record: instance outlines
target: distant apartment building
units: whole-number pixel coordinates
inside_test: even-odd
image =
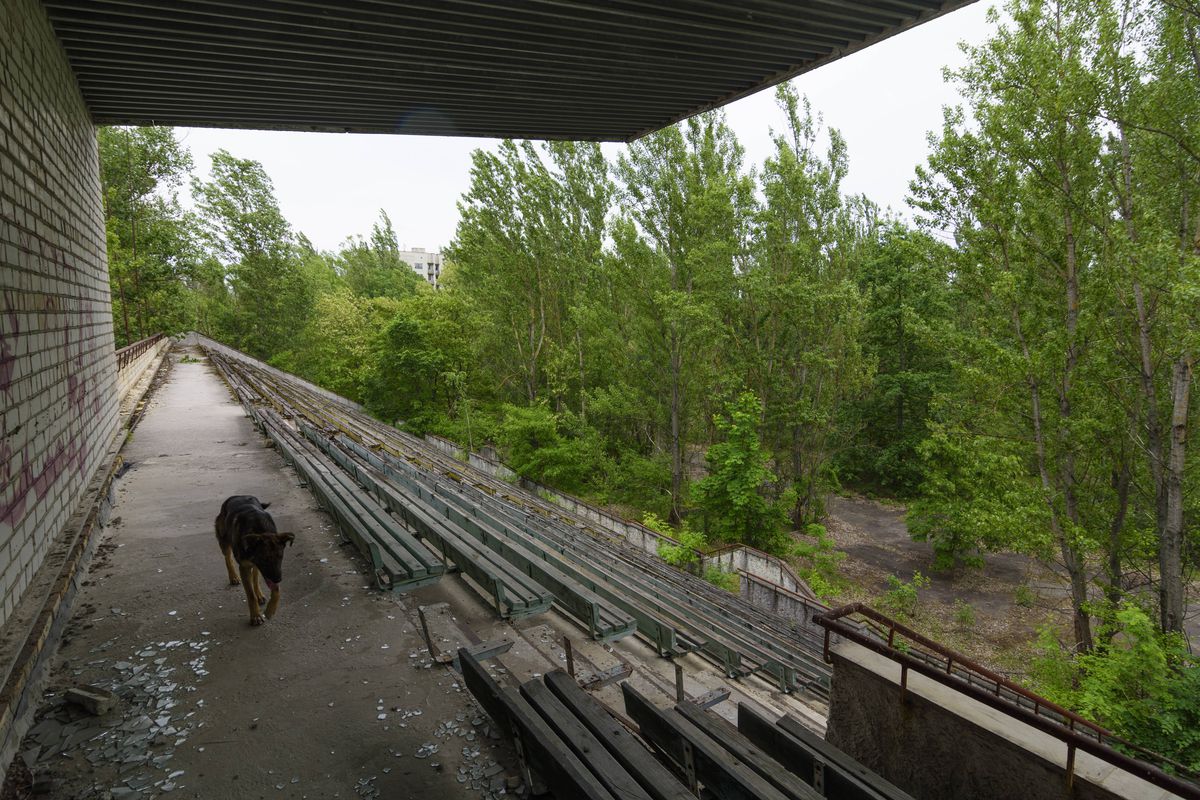
[[[439,286],[439,281],[442,265],[442,252],[428,252],[423,248],[414,248],[406,250],[399,250],[399,258],[409,265],[419,275],[435,287]]]

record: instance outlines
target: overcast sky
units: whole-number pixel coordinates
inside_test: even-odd
[[[452,240],[458,219],[456,202],[469,185],[470,152],[477,147],[495,147],[496,140],[470,138],[189,129],[176,131],[193,153],[197,173],[207,177],[210,153],[223,147],[236,156],[260,161],[273,180],[282,210],[289,221],[322,249],[335,249],[348,235],[368,233],[381,207],[390,215],[402,246],[439,249]],[[942,106],[958,102],[956,90],[943,82],[942,67],[962,65],[959,42],[979,44],[991,29],[984,18],[991,2],[978,2],[794,79],[795,85],[829,126],[840,130],[848,142],[849,172],[843,188],[850,193],[864,193],[883,206],[901,211],[915,165],[924,161],[928,149],[926,133],[941,127]],[[727,119],[745,147],[747,164],[761,164],[771,151],[770,129],[783,123],[769,89],[726,106]],[[611,159],[624,145],[604,145]]]

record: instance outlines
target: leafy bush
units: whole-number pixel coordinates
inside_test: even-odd
[[[903,581],[894,575],[887,575],[888,590],[879,601],[880,606],[885,610],[895,616],[906,617],[912,617],[916,612],[918,604],[918,591],[931,585],[930,579],[918,571],[914,571],[911,581],[907,582]]]
[[[736,594],[740,592],[741,581],[739,575],[735,572],[728,572],[714,566],[705,569],[703,576],[706,581],[726,591]]]
[[[836,595],[844,588],[845,582],[839,572],[839,564],[845,557],[845,553],[836,549],[824,526],[816,524],[809,524],[793,544],[793,555],[804,562],[798,572],[817,596],[823,599]]]
[[[1025,584],[1021,584],[1016,589],[1014,593],[1014,599],[1017,605],[1026,608],[1030,608],[1034,606],[1038,597],[1029,586]]]
[[[699,552],[703,551],[707,544],[703,533],[692,530],[689,523],[685,520],[679,529],[674,529],[665,521],[653,513],[648,513],[643,516],[642,524],[656,532],[679,540],[679,546],[660,541],[657,549],[661,558],[668,563],[679,568],[694,571],[699,561]],[[740,593],[741,583],[740,576],[735,572],[726,571],[717,566],[709,566],[703,572],[702,577],[712,585],[735,594]]]
[[[497,438],[506,453],[506,460],[512,468],[523,476],[569,493],[584,493],[593,488],[597,477],[606,471],[604,448],[599,436],[593,429],[577,423],[567,415],[554,414],[545,404],[528,407],[506,405]]]
[[[967,628],[974,628],[977,621],[975,609],[968,603],[959,598],[954,605],[954,620],[960,627]]]
[[[698,551],[702,550],[706,544],[703,534],[692,530],[686,520],[677,532],[666,522],[651,512],[643,516],[643,525],[656,532],[677,539],[681,544],[673,545],[663,541],[659,543],[657,549],[659,556],[668,563],[679,568],[688,568],[700,561]]]
[[[926,465],[926,478],[921,487],[920,496],[910,505],[906,519],[912,538],[916,541],[929,541],[935,552],[934,569],[951,569],[958,564],[980,568],[986,552],[1002,549],[1039,553],[1048,546],[1045,501],[1037,484],[1030,478],[1022,456],[1015,445],[973,435],[963,430],[938,427],[919,448]]]
[[[1180,762],[1193,771],[1200,770],[1200,664],[1180,635],[1162,633],[1144,610],[1129,602],[1119,606],[1102,632],[1101,643],[1093,652],[1073,655],[1060,645],[1053,631],[1047,628],[1039,632],[1038,653],[1031,668],[1031,681],[1034,691],[1101,724],[1128,740]]]
[[[725,414],[714,417],[714,424],[725,435],[725,441],[712,445],[706,453],[710,473],[693,486],[693,498],[704,514],[708,530],[720,540],[747,544],[765,551],[778,554],[786,551],[787,543],[784,526],[787,521],[786,511],[780,504],[770,502],[765,495],[765,487],[778,479],[767,466],[768,455],[761,443],[758,431],[760,402],[752,392],[744,392],[725,405]]]

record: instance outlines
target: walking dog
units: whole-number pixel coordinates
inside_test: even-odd
[[[230,585],[242,584],[246,594],[251,625],[256,626],[264,623],[263,604],[266,603],[265,618],[270,619],[276,613],[280,599],[279,584],[282,579],[282,563],[285,547],[295,541],[294,533],[278,533],[273,519],[265,510],[270,504],[261,502],[254,496],[233,496],[225,500],[215,521],[216,536],[225,559]],[[271,591],[269,602],[263,596],[258,580],[260,573]]]

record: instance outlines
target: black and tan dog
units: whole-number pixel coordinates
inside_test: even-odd
[[[279,584],[282,579],[282,563],[285,546],[295,541],[294,533],[278,533],[273,519],[265,509],[271,504],[261,503],[254,496],[232,496],[225,501],[215,521],[216,536],[225,559],[230,585],[242,584],[247,597],[251,625],[261,625],[264,621],[262,606],[266,601],[265,618],[269,619],[276,613],[280,599]],[[260,572],[271,591],[269,602],[264,599],[258,580]],[[235,572],[235,560],[238,566]]]

